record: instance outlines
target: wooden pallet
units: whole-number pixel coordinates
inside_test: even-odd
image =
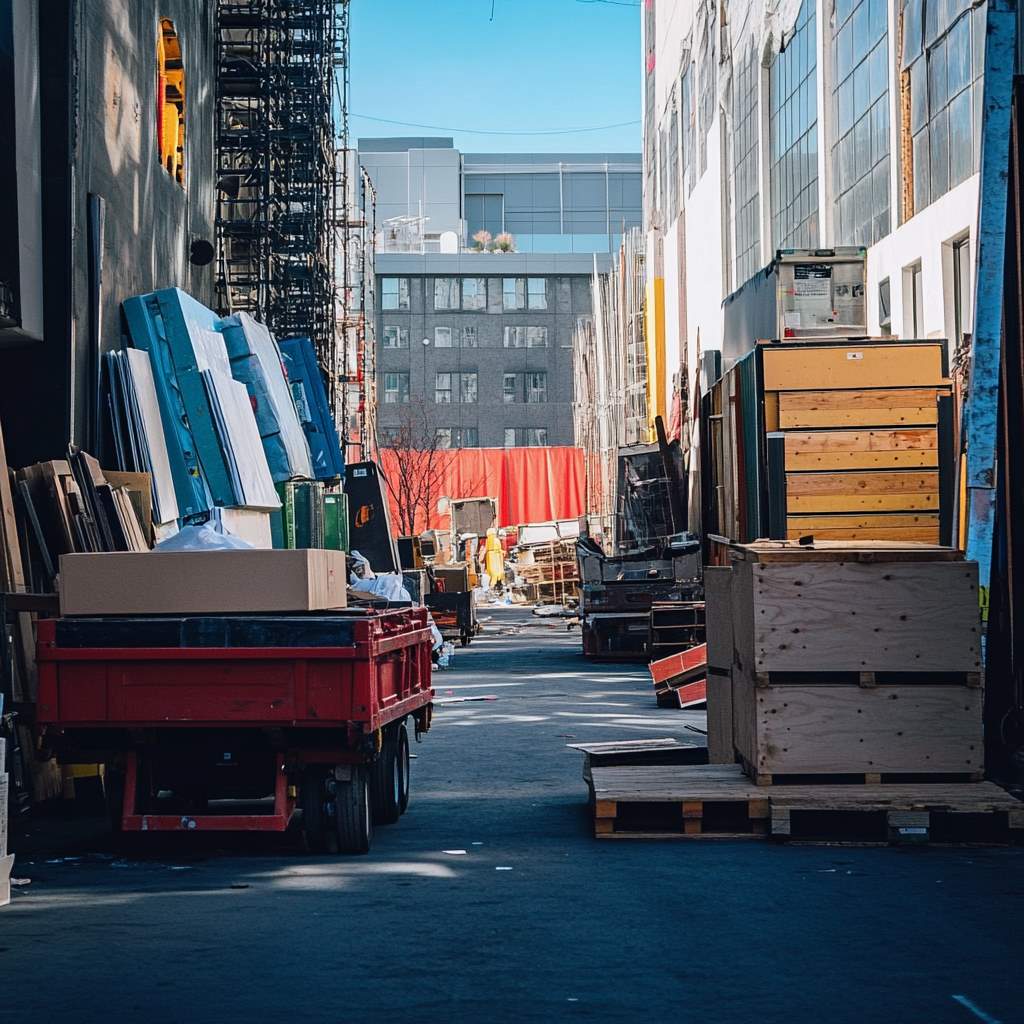
[[[746,776],[759,787],[774,786],[812,785],[839,786],[876,785],[931,785],[976,783],[983,780],[984,774],[982,770],[936,772],[917,771],[883,772],[868,772],[776,773],[759,772],[741,755],[736,756]]]
[[[1024,841],[1024,805],[992,782],[845,786],[813,785],[758,787],[744,776],[739,765],[592,768],[596,838],[748,838],[757,836],[821,842],[886,844],[923,842],[1001,844]]]
[[[583,778],[589,785],[593,768],[645,765],[707,764],[707,747],[699,743],[682,743],[675,738],[665,737],[567,744],[569,748],[581,751],[584,755]]]

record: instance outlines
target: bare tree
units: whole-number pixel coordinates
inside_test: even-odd
[[[421,400],[414,400],[403,408],[400,423],[378,447],[393,453],[386,479],[389,492],[397,512],[402,535],[410,536],[426,528],[437,501],[441,496],[457,457],[457,451],[442,443],[442,438],[435,426],[429,407]]]

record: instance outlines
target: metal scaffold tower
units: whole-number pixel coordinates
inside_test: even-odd
[[[223,313],[244,311],[265,322],[278,337],[309,336],[313,341],[335,413],[341,413],[343,358],[339,342],[336,310],[339,190],[337,153],[347,147],[348,0],[219,0],[217,17],[218,107],[216,139],[218,183],[217,223],[217,299]]]

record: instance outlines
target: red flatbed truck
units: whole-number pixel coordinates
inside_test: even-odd
[[[425,608],[304,614],[68,617],[39,621],[37,722],[47,744],[65,761],[104,762],[112,823],[123,831],[283,831],[299,823],[309,848],[364,854],[371,845],[374,824],[395,823],[409,801],[409,724],[418,738],[431,727],[431,643]]]

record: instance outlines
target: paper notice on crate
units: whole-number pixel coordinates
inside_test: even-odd
[[[821,263],[797,264],[794,268],[792,311],[799,317],[799,323],[791,326],[809,328],[830,323],[833,318],[832,279],[832,269],[830,265]]]

